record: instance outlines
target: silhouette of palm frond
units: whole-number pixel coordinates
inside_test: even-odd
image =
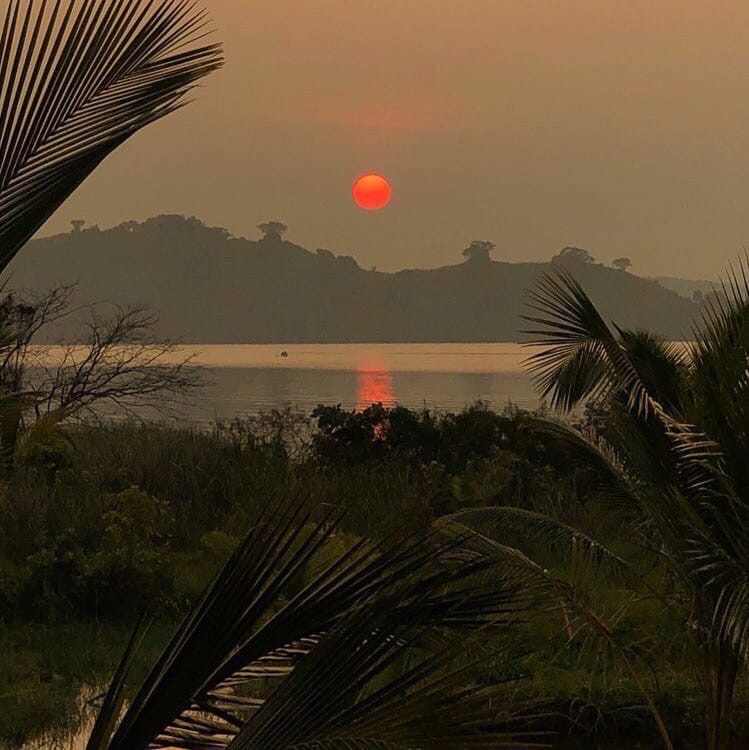
[[[208,31],[208,16],[191,0],[10,0],[0,18],[0,271],[4,270],[23,245],[105,158],[138,131],[188,103],[186,96],[199,80],[224,64],[221,44],[202,42]]]
[[[191,610],[121,716],[123,689],[144,624],[140,621],[116,673],[86,750],[135,750],[158,747],[186,750],[262,748],[280,750],[367,748],[443,750],[540,746],[525,705],[516,703],[501,677],[495,681],[477,680],[473,662],[458,664],[455,660],[472,634],[489,634],[498,660],[503,659],[502,638],[511,636],[526,607],[524,586],[497,582],[482,586],[481,576],[496,564],[489,556],[463,553],[464,535],[440,541],[434,535],[380,545],[362,539],[346,551],[328,556],[324,551],[342,518],[335,510],[314,525],[305,503],[279,507],[273,502]]]

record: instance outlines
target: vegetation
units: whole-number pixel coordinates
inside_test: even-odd
[[[257,227],[261,232],[264,240],[271,241],[281,241],[284,234],[288,231],[288,227],[284,223],[276,221],[270,221],[259,224]]]
[[[57,427],[63,422],[110,407],[121,413],[168,412],[170,401],[176,401],[201,384],[200,374],[189,357],[180,357],[176,341],[160,340],[152,334],[156,318],[144,307],[116,308],[108,315],[101,311],[102,306],[76,306],[72,303],[75,287],[60,286],[42,295],[6,293],[0,299],[0,413],[0,471],[6,474],[12,470],[22,429],[28,430],[24,451],[36,450],[39,433],[45,433],[48,439],[64,440]],[[50,348],[35,345],[36,340],[73,316],[83,316],[82,331],[73,341]]]
[[[367,598],[368,622],[383,616],[383,626],[408,627],[409,640],[428,625],[416,615],[423,603],[414,602],[415,610],[407,617],[381,605],[376,610],[369,600],[374,595],[406,602],[404,564],[420,574],[411,583],[422,593],[439,584],[439,596],[450,575],[463,589],[448,611],[467,628],[471,624],[456,614],[455,606],[467,606],[466,593],[483,603],[476,613],[495,629],[491,600],[513,609],[516,592],[467,584],[486,563],[473,563],[435,577],[433,556],[443,557],[454,545],[446,546],[442,553],[426,542],[410,543],[411,534],[423,535],[433,515],[428,509],[405,530],[401,523],[424,480],[417,478],[416,440],[398,437],[384,453],[379,451],[377,419],[389,416],[379,406],[361,415],[326,409],[325,426],[309,440],[296,441],[300,432],[308,434],[309,421],[293,413],[267,415],[247,422],[218,426],[213,434],[131,423],[108,426],[83,425],[66,428],[74,448],[64,459],[38,464],[33,457],[18,461],[2,509],[2,529],[14,542],[5,552],[2,617],[17,639],[37,621],[56,629],[71,621],[117,622],[133,618],[141,606],[148,604],[168,620],[180,614],[211,577],[216,568],[239,543],[237,529],[257,528],[268,498],[274,498],[273,509],[296,496],[309,496],[311,513],[323,523],[313,535],[308,525],[298,525],[293,538],[310,538],[320,560],[289,558],[294,573],[279,581],[287,595],[308,590],[310,575],[339,557],[353,572],[365,564],[397,564],[397,592],[384,584],[372,587]],[[355,431],[360,453],[370,455],[358,481],[367,496],[342,496],[356,502],[335,535],[329,521],[330,500],[350,472],[350,464],[333,473],[331,463],[352,441],[338,432],[342,423],[368,426]],[[459,417],[465,428],[483,422],[488,439],[480,450],[489,458],[492,448],[489,436],[513,420],[477,408]],[[13,717],[22,724],[5,728],[9,739],[44,725],[51,717],[43,712],[36,717],[16,712]],[[413,415],[398,409],[392,424],[421,423],[439,439],[441,422],[431,414]],[[398,530],[380,553],[362,535],[383,535],[369,523],[380,514],[380,527]],[[379,513],[378,499],[399,486],[406,489],[386,516]],[[13,701],[19,688],[34,678],[16,665],[13,670],[21,684],[3,685],[3,694]],[[470,462],[467,434],[461,438],[465,451],[454,451],[450,459],[456,466]],[[383,669],[400,655],[387,642],[382,645]],[[418,652],[410,648],[407,661],[415,666]],[[350,590],[358,597],[365,593],[359,584]],[[444,668],[438,661],[419,670]],[[278,597],[273,596],[268,614],[278,606]],[[453,701],[440,687],[439,700]],[[418,702],[418,715],[423,717],[426,704]],[[354,560],[347,558],[352,547],[358,550]],[[281,645],[287,644],[288,633],[281,632]],[[451,423],[451,436],[460,431]],[[485,678],[481,691],[490,690]],[[440,637],[441,649],[449,643]]]
[[[297,569],[261,620],[316,583],[320,571],[362,544],[377,560],[397,549],[421,557],[428,547],[424,536],[439,521],[438,550],[452,550],[482,568],[463,580],[463,569],[451,570],[457,590],[478,597],[500,595],[511,612],[492,625],[493,636],[481,629],[460,649],[442,626],[435,645],[449,650],[449,663],[463,665],[463,683],[501,692],[504,719],[536,713],[540,718],[513,727],[521,731],[554,731],[557,737],[599,737],[609,747],[619,735],[650,742],[658,735],[644,696],[650,697],[679,747],[696,734],[702,703],[693,681],[693,650],[687,649],[680,631],[684,619],[671,608],[656,605],[650,594],[639,596],[618,564],[570,565],[550,548],[543,553],[543,534],[536,530],[537,549],[524,548],[550,573],[545,579],[528,559],[482,542],[494,534],[465,537],[466,515],[475,508],[511,507],[519,516],[500,525],[505,534],[514,529],[512,548],[522,547],[531,536],[520,523],[543,515],[595,533],[621,556],[641,553],[620,536],[619,520],[602,514],[597,498],[601,479],[595,467],[576,466],[556,437],[528,429],[540,417],[510,408],[499,414],[480,404],[455,415],[376,406],[358,413],[323,406],[311,417],[287,410],[216,426],[212,432],[136,422],[73,424],[62,428],[68,439],[27,452],[20,441],[19,455],[0,502],[0,532],[5,540],[0,563],[0,614],[4,641],[16,644],[6,670],[0,669],[1,737],[12,745],[43,730],[64,729],[92,710],[76,703],[81,692],[103,685],[144,605],[157,617],[137,655],[127,695],[131,697],[166,644],[169,633],[224,562],[241,546],[244,530],[258,528],[267,507],[295,509],[295,498],[306,498],[305,524],[295,522],[295,538],[315,546],[314,558]],[[421,649],[397,657],[374,683],[403,678],[405,663],[415,667],[430,651]],[[390,596],[386,585],[361,602],[371,618],[384,617],[389,629],[395,624],[377,602]],[[418,586],[434,569],[415,564],[408,585]],[[273,683],[255,679],[245,690],[263,698]],[[663,570],[649,567],[648,584],[666,585]],[[59,655],[57,640],[82,653],[79,657]],[[21,710],[22,695],[28,695],[35,709]],[[291,722],[289,714],[279,713],[274,721]],[[591,618],[582,629],[581,611]],[[585,423],[601,419],[591,411]]]
[[[603,561],[618,560],[637,574],[627,578],[630,590],[652,596],[666,608],[680,613],[683,641],[689,644],[704,696],[705,748],[721,750],[741,741],[736,733],[734,706],[737,684],[745,676],[749,617],[747,602],[747,491],[746,458],[748,450],[747,322],[749,318],[749,285],[744,264],[718,295],[707,302],[691,345],[672,345],[644,332],[609,328],[581,287],[568,273],[544,279],[532,296],[534,333],[543,349],[532,358],[532,369],[542,390],[561,411],[568,411],[586,400],[598,413],[584,431],[563,423],[535,420],[530,429],[558,442],[576,464],[595,468],[598,485],[596,495],[606,512],[636,545],[623,559],[579,531],[541,515],[524,516],[506,508],[462,512],[455,520],[501,536],[510,528],[516,535],[557,549],[566,563],[599,565]],[[661,736],[666,747],[674,747],[664,726]],[[569,600],[584,596],[577,587]],[[590,621],[590,614],[579,608],[578,613]],[[645,571],[658,571],[655,582]]]
[[[463,250],[463,255],[467,260],[475,262],[487,262],[491,260],[491,254],[496,246],[494,242],[488,241],[473,240],[468,247]]]

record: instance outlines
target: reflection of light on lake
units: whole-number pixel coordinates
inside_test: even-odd
[[[394,405],[392,375],[391,371],[380,369],[360,369],[357,372],[358,387],[357,392],[357,409],[362,410],[374,404],[382,403],[385,407]]]

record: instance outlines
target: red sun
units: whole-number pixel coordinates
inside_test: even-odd
[[[380,175],[369,173],[359,178],[355,183],[353,189],[353,197],[358,206],[366,210],[378,210],[383,208],[388,205],[392,197],[392,189],[388,180]]]

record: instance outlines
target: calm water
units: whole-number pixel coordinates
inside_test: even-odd
[[[192,403],[180,409],[186,418],[201,422],[247,414],[288,405],[307,411],[320,404],[341,404],[347,408],[359,408],[378,402],[444,410],[460,409],[480,399],[499,409],[509,402],[528,407],[536,406],[539,400],[521,364],[530,351],[517,343],[486,344],[208,345],[185,346],[185,351],[197,353],[197,361],[205,367],[209,384],[205,391],[191,398]]]

